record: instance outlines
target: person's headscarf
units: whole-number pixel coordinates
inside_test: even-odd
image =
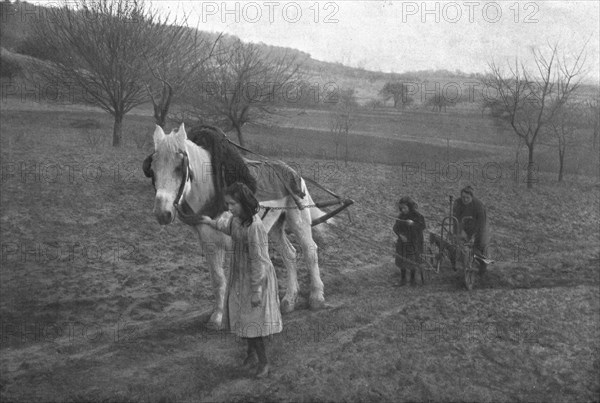
[[[469,194],[472,198],[474,195],[474,191],[472,187],[473,186],[467,185],[461,190],[461,194],[463,192]]]

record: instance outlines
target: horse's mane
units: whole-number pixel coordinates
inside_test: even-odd
[[[243,182],[254,194],[257,189],[257,181],[252,175],[244,160],[236,147],[228,140],[226,136],[219,128],[206,125],[193,126],[187,132],[187,136],[190,141],[206,150],[211,156],[211,166],[216,197],[207,208],[205,212],[207,214],[213,216],[224,211],[224,192],[225,188],[235,182]],[[143,162],[142,168],[145,176],[152,178],[152,183],[154,186],[155,180],[151,165],[154,154],[150,154]]]
[[[218,205],[224,205],[223,198],[224,189],[228,186],[235,182],[241,182],[248,186],[251,191],[255,194],[257,187],[257,181],[252,175],[240,153],[236,147],[228,140],[226,136],[219,128],[206,125],[193,126],[186,134],[189,140],[208,151],[211,156],[211,162],[215,189],[218,199]]]

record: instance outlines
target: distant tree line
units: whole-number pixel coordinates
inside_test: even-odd
[[[121,145],[123,117],[135,107],[152,101],[156,123],[164,127],[169,116],[215,124],[235,132],[239,143],[244,144],[243,126],[276,112],[277,107],[328,108],[331,116],[331,131],[335,137],[336,158],[342,158],[341,150],[353,125],[354,113],[358,107],[356,89],[342,87],[337,82],[315,83],[310,73],[315,66],[327,65],[343,74],[364,77],[371,83],[382,74],[309,59],[310,55],[282,48],[241,42],[238,38],[203,32],[188,26],[186,18],[159,14],[143,1],[107,0],[75,0],[62,7],[34,7],[35,13],[21,25],[14,25],[15,4],[3,1],[0,10],[3,21],[0,37],[16,51],[36,58],[26,67],[30,79],[71,90],[77,88],[86,95],[84,100],[103,109],[113,116],[113,146]],[[575,57],[567,57],[554,45],[543,51],[536,49],[532,52],[533,70],[518,62],[504,66],[490,61],[487,74],[468,76],[478,80],[484,88],[494,90],[495,96],[480,96],[482,113],[488,111],[493,119],[504,124],[528,150],[528,187],[532,187],[536,145],[545,142],[556,147],[559,165],[558,180],[564,180],[564,164],[573,147],[583,144],[587,132],[594,151],[599,149],[598,95],[582,99],[577,93],[585,73],[584,48]],[[416,105],[415,88],[426,89],[418,104],[435,112],[444,112],[461,100],[461,94],[453,98],[443,91],[432,94],[427,88],[428,82],[441,74],[465,78],[462,72],[425,71],[414,74],[391,74],[378,93],[378,98],[365,102],[369,108],[379,108],[391,101],[395,109],[403,110]],[[2,77],[10,79],[21,72],[22,66],[3,52],[0,69]],[[18,42],[9,26],[22,31],[24,39]],[[180,106],[173,113],[172,104]]]
[[[15,45],[17,51],[35,57],[27,67],[28,78],[37,83],[54,86],[63,92],[84,93],[83,100],[107,111],[114,117],[112,146],[120,146],[122,139],[122,125],[124,116],[134,108],[151,101],[154,108],[154,116],[157,124],[164,126],[174,104],[187,106],[178,109],[179,119],[187,118],[219,124],[226,130],[235,130],[240,143],[244,143],[242,127],[247,123],[273,111],[273,106],[287,102],[310,103],[310,91],[295,93],[297,88],[303,88],[300,68],[306,55],[271,46],[244,43],[237,38],[207,33],[188,26],[186,17],[159,14],[144,1],[108,0],[77,0],[68,2],[62,7],[36,7],[34,13],[30,10],[26,39]],[[12,75],[15,68],[3,59],[2,75]],[[8,3],[1,10],[14,16],[16,5]],[[321,87],[316,94],[317,102],[323,91]]]
[[[493,119],[504,124],[527,149],[527,187],[532,188],[534,181],[536,144],[552,145],[557,150],[558,172],[558,181],[563,181],[566,157],[575,147],[589,144],[593,150],[598,151],[600,139],[599,129],[598,88],[595,96],[584,98],[579,94],[585,74],[585,45],[575,56],[562,53],[556,44],[545,50],[532,49],[533,69],[515,60],[514,65],[509,64],[505,66],[490,61],[487,74],[473,76],[478,79],[466,87],[470,94],[450,93],[437,82],[434,91],[428,81],[420,81],[423,77],[398,77],[385,83],[379,92],[380,99],[371,100],[367,105],[371,108],[383,107],[387,101],[393,100],[393,108],[401,110],[415,103],[414,95],[420,94],[420,106],[435,112],[447,112],[447,108],[467,99],[473,102],[479,102],[482,114],[487,110]],[[454,84],[460,92],[461,86]],[[475,83],[480,90],[475,91]]]

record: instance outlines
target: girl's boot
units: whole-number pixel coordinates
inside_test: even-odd
[[[406,285],[406,269],[402,268],[401,271],[401,275],[400,286],[402,286]]]
[[[256,374],[256,378],[264,378],[268,376],[270,370],[266,354],[266,350],[262,336],[256,339],[256,350],[258,357],[258,366]]]
[[[249,369],[255,365],[257,361],[257,354],[255,344],[252,338],[248,338],[247,341],[248,346],[247,349],[247,355],[242,365],[243,369]]]

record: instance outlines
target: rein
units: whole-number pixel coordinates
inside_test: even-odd
[[[189,180],[191,180],[190,176],[189,159],[186,151],[181,151],[183,156],[182,165],[182,169],[184,172],[181,184],[180,184],[177,195],[173,203],[173,205],[177,208],[181,199],[185,185]]]
[[[190,168],[188,155],[186,151],[178,151],[182,154],[183,158],[181,167],[183,172],[182,179],[178,192],[174,200],[173,205],[179,217],[183,221],[195,225],[199,222],[197,220],[200,215],[211,215],[212,208],[214,210],[214,203],[210,203],[198,212],[194,212],[187,202],[184,199],[182,202],[183,193],[186,183],[194,180],[194,176],[193,172]],[[173,220],[176,218],[173,215]]]

